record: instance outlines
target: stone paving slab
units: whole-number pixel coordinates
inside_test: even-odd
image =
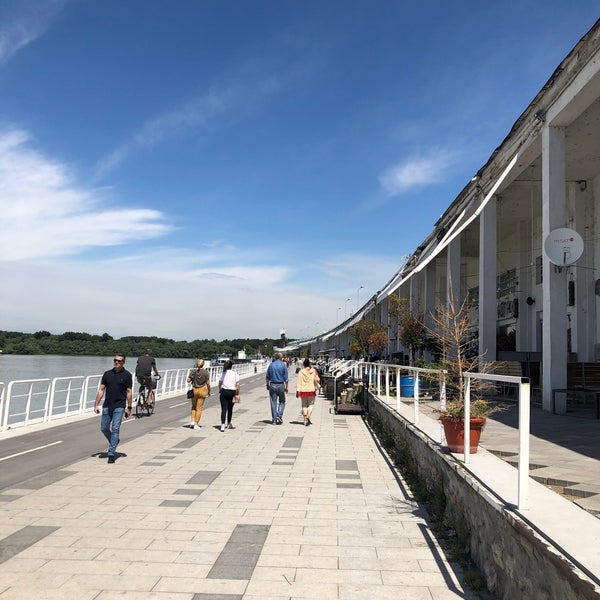
[[[464,589],[459,569],[449,561],[430,530],[425,510],[414,502],[404,481],[389,467],[360,416],[333,416],[329,402],[318,397],[311,426],[303,427],[298,401],[290,395],[283,425],[268,425],[269,406],[260,377],[253,391],[246,379],[240,414],[234,410],[235,430],[219,432],[217,398],[207,400],[200,432],[181,426],[189,420],[184,409],[172,428],[162,428],[160,434],[127,441],[125,430],[119,449],[125,454],[113,466],[94,456],[47,476],[45,485],[5,490],[0,510],[0,550],[4,539],[17,551],[0,564],[0,600],[33,598],[40,599],[214,600],[298,598],[341,599],[443,599],[476,597]]]

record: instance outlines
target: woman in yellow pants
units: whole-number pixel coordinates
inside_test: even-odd
[[[191,419],[190,428],[197,429],[201,428],[199,424],[205,399],[210,395],[210,376],[208,370],[204,369],[204,359],[198,358],[196,362],[196,368],[192,369],[188,376],[187,381],[192,384],[193,396],[191,399]]]

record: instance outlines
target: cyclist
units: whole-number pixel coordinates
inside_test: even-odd
[[[145,387],[147,391],[147,402],[148,406],[152,406],[153,396],[152,370],[157,376],[159,375],[155,359],[152,355],[151,349],[146,349],[145,354],[139,357],[137,361],[135,372],[136,377],[141,387]]]

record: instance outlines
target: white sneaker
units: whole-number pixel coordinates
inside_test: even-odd
[[[200,428],[200,426],[196,424],[194,424],[193,427],[194,430],[199,430]]]
[[[235,427],[231,424],[233,423],[228,423],[227,428],[230,429],[235,429]]]
[[[194,428],[195,423],[194,422],[190,422],[189,425],[190,428]]]
[[[226,428],[225,424],[222,424],[220,430],[222,432],[224,432]]]

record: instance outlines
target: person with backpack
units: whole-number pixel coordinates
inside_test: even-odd
[[[146,349],[145,354],[138,358],[135,371],[136,378],[141,387],[145,387],[147,391],[147,403],[149,407],[154,400],[153,395],[153,389],[152,370],[157,377],[159,375],[155,359],[152,355],[152,351],[150,349]]]
[[[191,421],[189,427],[193,429],[200,429],[200,421],[205,400],[209,396],[211,391],[210,386],[210,375],[207,369],[203,368],[205,360],[199,357],[196,362],[196,367],[191,370],[187,378],[187,382],[191,383],[193,394],[191,398]]]

